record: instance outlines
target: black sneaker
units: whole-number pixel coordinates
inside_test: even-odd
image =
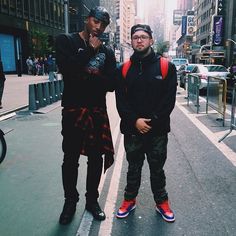
[[[105,211],[102,211],[98,203],[94,203],[92,204],[86,204],[86,205],[85,209],[91,213],[95,219],[101,221],[105,220],[106,216],[104,212]]]
[[[65,225],[70,223],[71,222],[76,210],[76,202],[69,201],[65,201],[62,212],[59,219],[59,223],[62,225]]]

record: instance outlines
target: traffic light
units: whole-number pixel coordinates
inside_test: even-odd
[[[190,53],[191,51],[191,47],[189,43],[184,43],[183,48],[185,53]]]

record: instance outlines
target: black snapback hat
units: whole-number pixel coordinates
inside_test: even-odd
[[[103,22],[107,25],[109,25],[110,21],[110,17],[108,12],[104,7],[100,6],[97,6],[93,8],[90,11],[90,12],[88,16],[90,17],[94,17],[99,20]]]
[[[133,26],[132,25],[131,32],[131,38],[132,36],[135,32],[140,31],[140,30],[145,32],[148,33],[151,38],[152,38],[152,31],[149,25],[143,24],[137,24]]]

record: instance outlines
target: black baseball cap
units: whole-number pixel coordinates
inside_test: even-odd
[[[101,6],[97,6],[91,9],[89,14],[88,17],[94,17],[99,20],[103,22],[107,25],[109,25],[110,21],[110,17],[108,11],[103,7]]]
[[[131,32],[131,38],[133,34],[138,31],[143,31],[149,34],[149,35],[152,39],[152,31],[149,25],[143,24],[137,24],[133,26],[132,25]]]

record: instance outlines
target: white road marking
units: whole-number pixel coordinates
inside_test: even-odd
[[[93,218],[93,217],[89,212],[85,210],[83,214],[81,222],[78,229],[77,228],[76,236],[88,236],[89,234],[90,229],[92,224]],[[112,137],[114,145],[115,144],[117,140],[119,134],[120,132],[119,123],[119,121],[114,130],[114,132],[112,132]],[[101,180],[99,186],[99,192],[101,192],[104,184],[104,182],[106,178],[107,172],[103,175],[102,174]],[[118,157],[114,163],[115,165],[114,169],[115,170]],[[118,155],[119,154],[115,155],[118,156]],[[114,175],[114,171],[113,172]],[[106,220],[107,222],[107,219]]]
[[[181,110],[204,135],[214,144],[231,163],[235,166],[236,166],[236,153],[230,148],[222,142],[220,143],[218,142],[219,140],[222,136],[217,133],[214,133],[210,130],[203,124],[198,120],[196,114],[190,114],[187,109],[186,109],[177,102],[176,103],[177,107]]]
[[[111,235],[112,227],[115,211],[115,205],[117,201],[118,190],[121,172],[122,165],[124,157],[123,135],[122,134],[119,147],[116,159],[116,165],[115,165],[110,184],[109,190],[107,196],[105,207],[106,217],[107,215],[106,220],[101,223],[100,228],[98,235],[101,236],[107,236]]]

